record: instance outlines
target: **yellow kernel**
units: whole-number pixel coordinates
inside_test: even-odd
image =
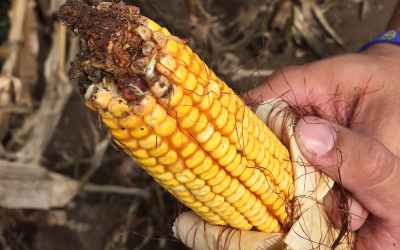
[[[220,133],[223,135],[227,135],[227,136],[234,132],[236,123],[235,120],[235,116],[232,114],[228,114],[228,119],[226,124],[225,125],[225,126],[220,129]],[[229,137],[228,138],[229,140]]]
[[[244,192],[245,194],[246,188],[241,184],[239,184],[239,186],[237,190],[231,195],[226,197],[226,201],[232,204],[233,203],[240,199],[242,196],[243,198]]]
[[[242,197],[238,200],[236,202],[232,203],[233,206],[237,208],[241,206],[247,202],[247,201],[250,197],[252,195],[249,190],[246,189],[244,194],[243,197]]]
[[[201,144],[200,144],[203,149],[208,152],[215,150],[219,145],[221,141],[222,137],[220,133],[218,132],[214,132],[212,136],[209,139],[209,140]]]
[[[204,94],[204,89],[200,84],[196,84],[196,85],[195,89],[187,94],[191,97],[194,106],[198,104],[203,96]]]
[[[159,144],[160,146],[161,141],[161,137],[160,137],[155,134],[151,134],[138,140],[139,146],[145,149],[149,149],[156,148]]]
[[[132,149],[137,149],[139,146],[137,139],[131,138],[127,141],[124,141],[124,145],[129,148]]]
[[[175,192],[176,196],[179,197],[188,197],[192,195],[187,189],[181,192]]]
[[[151,157],[143,159],[138,159],[139,164],[143,165],[144,166],[149,167],[157,165],[157,160],[155,158]]]
[[[130,139],[131,138],[127,130],[125,129],[111,129],[109,130],[112,135],[112,136],[120,141],[126,141]]]
[[[171,135],[176,129],[176,121],[171,117],[170,116],[166,116],[164,120],[160,123],[155,126],[154,128],[154,132],[158,135],[164,137]]]
[[[93,111],[97,112],[98,110],[98,108],[91,102],[86,100],[85,102],[84,100],[84,104],[88,107]]]
[[[140,102],[139,104],[135,105],[134,106],[133,110],[134,114],[141,116],[145,116],[149,114],[153,111],[156,106],[157,103],[155,98],[152,96],[148,94],[144,96],[144,97]]]
[[[221,193],[227,189],[230,184],[232,180],[231,176],[227,175],[225,179],[220,183],[216,185],[213,186],[212,189],[213,192],[218,194]]]
[[[219,159],[223,157],[227,152],[229,149],[230,144],[229,143],[229,139],[225,138],[227,137],[222,137],[221,141],[217,148],[209,153],[213,159]]]
[[[238,182],[237,178],[233,178],[230,183],[228,187],[222,192],[221,193],[222,196],[225,197],[232,195],[238,188],[239,186],[239,180]]]
[[[193,53],[191,48],[189,46],[185,45],[184,46],[184,50],[189,54],[187,55],[192,56]]]
[[[162,156],[157,159],[160,164],[167,165],[172,164],[176,161],[178,157],[176,152],[173,150],[171,150],[166,153],[166,154]]]
[[[126,100],[122,97],[114,97],[116,98],[112,98],[108,106],[108,112],[115,117],[120,117],[128,115],[132,109],[132,105],[130,103],[128,104]]]
[[[193,73],[196,77],[197,79],[199,72],[200,74],[200,65],[196,59],[196,54],[194,53],[192,53],[190,63],[188,67],[189,71]]]
[[[200,195],[196,196],[196,199],[201,202],[204,202],[212,200],[215,196],[215,193],[211,192],[207,193],[209,194],[204,195]]]
[[[127,116],[126,116],[118,118],[118,121],[121,127],[128,128],[135,128],[135,127],[140,125],[143,121],[143,117],[136,115],[132,113],[131,113]]]
[[[144,117],[144,122],[149,125],[155,125],[159,123],[164,120],[167,114],[167,113],[163,107],[162,107],[158,104],[156,104],[155,108],[151,113]]]
[[[106,109],[98,109],[98,112],[102,118],[105,118],[112,119],[115,117],[110,113],[108,111],[106,106]]]
[[[234,159],[237,154],[237,150],[236,150],[235,146],[231,145],[229,145],[229,148],[227,152],[223,157],[218,160],[219,165],[222,166],[226,166],[230,164]]]
[[[105,125],[109,128],[113,129],[117,129],[119,128],[119,124],[117,118],[112,118],[110,119],[106,118],[102,118],[103,121]]]
[[[205,156],[204,151],[202,150],[198,150],[189,157],[185,160],[185,163],[188,168],[193,168],[197,166],[204,160]]]
[[[188,72],[186,80],[180,85],[182,86],[184,91],[189,92],[193,92],[196,87],[196,78],[193,73],[189,73]]]
[[[212,159],[209,157],[205,157],[205,159],[197,166],[193,169],[193,173],[199,175],[210,169],[212,167],[213,163]]]
[[[205,186],[205,181],[198,178],[196,178],[196,179],[192,181],[185,184],[186,187],[191,190],[194,189],[200,189]]]
[[[206,181],[213,178],[218,174],[219,170],[219,166],[217,164],[213,164],[211,168],[206,171],[199,176],[201,179]]]
[[[175,40],[171,39],[168,39],[166,43],[162,49],[161,50],[162,53],[170,55],[173,57],[177,57],[178,56],[180,51],[179,52],[178,44]]]
[[[184,163],[184,159],[180,157],[178,157],[176,161],[172,164],[168,165],[167,168],[170,172],[175,173],[177,173],[183,171],[186,167]]]
[[[179,149],[179,153],[181,156],[185,158],[189,156],[197,150],[198,148],[197,144],[192,141],[190,141],[190,142],[184,145]]]
[[[228,112],[226,108],[221,108],[221,110],[219,116],[215,119],[212,122],[216,129],[220,129],[224,127],[227,122],[228,118]]]
[[[190,191],[193,195],[197,196],[198,195],[204,195],[208,194],[211,190],[211,187],[206,185],[204,185],[204,186],[198,189],[191,189]]]
[[[137,139],[140,138],[147,136],[148,134],[153,132],[153,128],[148,125],[144,123],[141,124],[141,125],[135,128],[130,130],[130,135]]]
[[[240,181],[244,182],[251,178],[255,169],[254,168],[249,166],[250,165],[245,165],[247,166],[243,173],[238,177]]]
[[[154,32],[155,31],[157,31],[161,29],[161,27],[156,23],[150,19],[147,19],[146,25],[150,30]]]
[[[158,174],[165,173],[165,169],[164,166],[160,165],[158,165],[151,167],[147,167],[147,171],[149,171],[153,173]]]
[[[196,179],[196,175],[192,173],[189,169],[186,169],[181,172],[177,173],[175,173],[175,179],[182,183],[187,183],[192,181]]]
[[[220,169],[217,175],[209,180],[207,182],[208,185],[212,186],[216,185],[220,183],[225,179],[227,175],[225,171],[226,170]]]
[[[120,147],[124,149],[128,147],[124,144],[126,143],[122,143],[118,141],[118,140],[114,138],[114,142]]]
[[[176,116],[178,119],[186,116],[186,115],[192,108],[192,100],[189,96],[185,95],[183,97],[176,105],[172,106],[173,110],[172,108],[169,112],[172,116]]]
[[[178,65],[176,69],[171,75],[171,80],[175,82],[180,84],[184,83],[187,78],[188,74],[188,72],[186,68],[186,66],[182,65]]]
[[[227,108],[228,108],[230,102],[229,97],[230,95],[228,93],[222,92],[221,95],[220,99],[221,105],[222,107]]]
[[[198,143],[203,143],[207,141],[214,133],[214,128],[212,124],[210,123],[208,123],[204,128],[204,129],[196,133],[195,137]]]
[[[216,98],[213,102],[213,103],[209,111],[208,111],[211,118],[213,119],[217,118],[221,110],[221,104],[219,100],[217,99]]]
[[[258,148],[259,146],[259,151],[258,155],[255,159],[255,162],[259,164],[261,163],[264,158],[265,150],[262,144],[260,144],[257,140]]]
[[[236,210],[233,206],[228,206],[226,209],[220,212],[217,213],[221,216],[228,216],[233,214]]]
[[[213,199],[208,201],[204,202],[204,206],[205,205],[208,207],[212,208],[220,206],[225,202],[225,198],[217,194]]]
[[[163,184],[167,187],[171,189],[171,188],[176,187],[180,185],[180,181],[179,183],[176,179],[172,179],[168,181],[162,181]]]
[[[195,197],[192,195],[188,197],[182,197],[178,199],[181,201],[188,202],[192,202],[196,201]]]
[[[199,110],[196,108],[192,108],[189,113],[180,119],[179,120],[178,122],[181,128],[189,128],[193,126],[196,123],[199,116]]]
[[[176,192],[182,192],[188,189],[182,184],[177,185],[179,186],[170,187],[169,189]]]
[[[190,56],[187,51],[186,52],[183,48],[183,50],[180,50],[179,54],[176,60],[177,64],[181,64],[186,67],[188,67],[190,63]]]
[[[175,132],[168,136],[168,138],[170,142],[174,147],[179,148],[183,145],[189,142],[190,140],[188,136],[180,131],[181,130],[176,130]],[[181,131],[185,132],[184,130]]]
[[[200,65],[201,69],[198,75],[197,82],[199,84],[200,84],[205,87],[207,85],[208,81],[208,76],[206,72],[203,67],[205,64],[203,63]]]
[[[190,127],[189,131],[193,132],[191,133],[196,133],[204,129],[207,125],[207,116],[205,114],[201,113],[199,113],[199,117],[198,118],[195,122],[195,124],[191,127]]]
[[[147,158],[151,155],[149,155],[147,150],[145,149],[134,149],[136,150],[132,150],[131,153],[138,158]]]
[[[159,30],[167,36],[170,36],[172,34],[164,27],[163,27]]]
[[[158,146],[154,148],[149,150],[149,154],[153,157],[159,157],[167,153],[169,149],[169,147],[168,142],[166,138],[162,138],[161,141],[161,142]]]
[[[227,215],[228,213],[228,209],[230,212],[233,208],[233,211],[235,211],[235,208],[231,206],[228,202],[223,202],[222,204],[218,206],[213,208],[213,211],[217,213],[224,213],[222,212],[227,211]]]
[[[256,214],[261,214],[266,213],[266,208],[261,202],[259,199],[257,199],[253,206],[247,211],[242,213],[243,215],[251,221],[257,220],[258,219],[257,217],[258,215]]]
[[[237,211],[241,213],[243,213],[249,210],[254,205],[256,201],[256,198],[252,193],[250,197],[242,206],[238,207],[237,206]]]

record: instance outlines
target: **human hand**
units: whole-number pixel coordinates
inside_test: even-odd
[[[398,249],[400,245],[400,215],[399,211],[400,195],[400,186],[397,182],[400,178],[399,160],[400,152],[399,131],[395,130],[400,121],[400,89],[397,82],[400,77],[400,45],[378,44],[359,54],[347,54],[323,60],[303,66],[287,67],[277,71],[261,86],[255,89],[253,93],[261,94],[263,100],[279,97],[292,104],[299,116],[315,116],[301,118],[295,129],[295,137],[304,156],[313,164],[348,190],[353,196],[349,198],[351,219],[350,230],[359,230],[358,235],[357,249]],[[325,198],[324,202],[334,224],[341,228],[339,215],[332,200],[337,200],[331,197]],[[251,96],[255,99],[259,96]]]

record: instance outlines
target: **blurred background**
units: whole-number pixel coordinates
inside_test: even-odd
[[[114,147],[109,143],[104,125],[99,124],[98,116],[83,105],[83,98],[79,95],[76,82],[69,80],[70,66],[79,48],[79,39],[60,24],[57,11],[64,0],[0,0],[0,127],[0,250],[55,250],[74,249],[78,250],[173,249],[186,249],[171,236],[171,227],[176,216],[187,209],[179,204],[123,152]],[[191,39],[189,43],[195,52],[202,56],[211,69],[239,94],[263,82],[273,71],[285,66],[303,64],[330,56],[348,52],[355,52],[373,36],[383,31],[397,0],[155,0],[125,0],[126,4],[136,5],[144,15],[173,31],[178,37]],[[96,0],[85,0],[90,5]]]

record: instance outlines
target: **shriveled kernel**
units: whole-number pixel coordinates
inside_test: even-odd
[[[134,114],[141,116],[145,116],[149,114],[153,111],[156,106],[157,103],[155,98],[152,96],[148,94],[144,96],[144,97],[140,102],[139,104],[135,105],[134,106],[133,110]]]
[[[141,37],[144,41],[148,41],[150,40],[152,35],[152,31],[148,28],[144,26],[139,26],[139,27],[135,29],[135,33],[141,36]]]
[[[147,41],[143,43],[142,48],[142,54],[145,56],[150,56],[157,52],[156,48],[156,44],[154,42],[150,41]]]
[[[156,31],[152,33],[153,37],[153,38],[156,42],[158,46],[162,48],[165,45],[167,37],[166,36],[163,32],[157,31]]]
[[[174,58],[170,55],[169,54],[165,54],[159,58],[159,60],[156,65],[156,68],[162,75],[167,76],[171,75],[176,69],[176,62]]]
[[[115,117],[119,117],[126,116],[129,114],[132,109],[132,105],[127,103],[127,101],[122,97],[118,97],[111,99],[111,100],[108,106],[108,112]]]

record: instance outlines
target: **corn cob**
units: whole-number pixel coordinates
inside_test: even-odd
[[[186,45],[186,41],[173,36],[167,29],[161,27],[150,19],[140,15],[137,8],[120,4],[102,3],[89,7],[73,0],[69,0],[61,9],[60,17],[71,29],[83,36],[84,40],[77,64],[80,71],[80,86],[87,106],[99,114],[118,145],[151,176],[182,203],[193,210],[209,223],[217,225],[229,225],[235,228],[249,230],[254,227],[263,232],[279,232],[287,216],[286,203],[292,200],[294,191],[292,173],[292,167],[288,151],[264,123],[259,120],[233,91]],[[94,19],[103,18],[102,27],[93,28]],[[110,18],[117,18],[111,26]]]

